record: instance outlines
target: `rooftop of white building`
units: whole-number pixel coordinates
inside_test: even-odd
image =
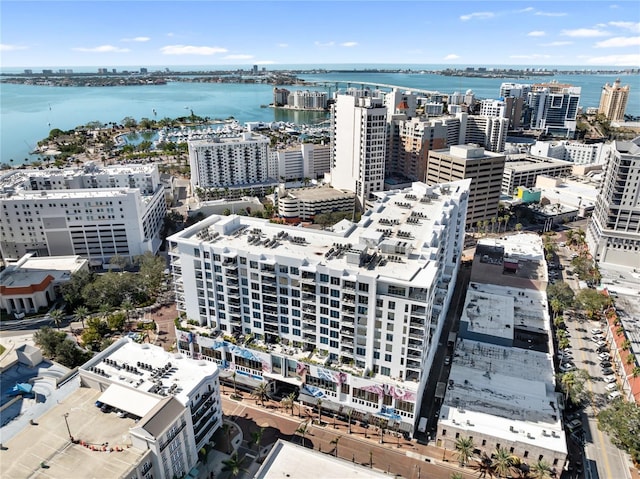
[[[316,186],[318,187],[303,188],[289,189],[285,190],[288,197],[310,202],[325,201],[347,198],[354,198],[354,193],[333,188],[329,186]]]
[[[405,282],[413,287],[417,284],[427,287],[432,283],[437,273],[436,255],[439,245],[439,237],[443,229],[454,227],[449,217],[459,199],[468,189],[470,180],[462,180],[444,185],[429,187],[421,183],[414,183],[412,188],[378,193],[379,199],[370,210],[365,213],[357,224],[344,220],[326,230],[296,227],[272,223],[267,220],[234,215],[225,217],[212,216],[193,226],[170,237],[170,241],[191,241],[195,245],[202,243],[211,243],[221,248],[229,248],[229,255],[236,249],[261,252],[261,263],[275,265],[277,256],[297,258],[301,260],[303,272],[308,267],[310,271],[320,264],[346,271],[358,270],[359,274],[392,278],[394,282]]]
[[[440,425],[450,424],[454,427],[466,429],[473,435],[473,431],[507,440],[533,444],[543,447],[566,452],[566,444],[560,420],[561,416],[557,403],[552,360],[549,354],[525,349],[506,347],[464,339],[458,339],[455,350],[449,380],[449,385],[440,414]]]
[[[325,454],[297,445],[279,439],[273,447],[254,477],[258,479],[266,479],[297,478],[313,476],[318,479],[328,479],[333,478],[350,479],[354,478],[361,479],[381,479],[389,476],[383,473],[361,465]]]
[[[101,198],[115,198],[125,196],[132,192],[141,191],[136,188],[121,188],[80,189],[41,190],[21,190],[8,197],[15,199],[30,200],[55,199],[66,199]]]
[[[511,170],[517,173],[521,173],[525,172],[554,167],[565,166],[571,168],[574,164],[568,161],[544,157],[538,157],[527,154],[517,154],[513,155],[509,155],[505,164],[505,170]]]
[[[565,180],[558,183],[555,187],[541,188],[541,195],[549,200],[552,205],[559,203],[571,209],[585,208],[594,207],[598,192],[598,188],[596,184],[570,180]]]
[[[241,133],[224,134],[215,135],[205,139],[196,139],[188,141],[189,147],[206,147],[221,144],[259,143],[267,143],[270,141],[266,136],[257,134],[252,132],[243,132]]]
[[[76,255],[62,256],[38,257],[28,254],[16,262],[11,262],[7,264],[7,268],[0,273],[0,285],[5,288],[14,288],[27,287],[36,284],[41,284],[47,276],[52,276],[54,281],[60,281],[69,280],[71,275],[83,267],[87,262],[87,260]]]
[[[173,396],[183,404],[188,403],[188,395],[205,377],[217,374],[217,364],[207,361],[189,359],[178,353],[170,353],[158,346],[143,343],[139,344],[128,338],[123,338],[82,366],[83,374],[95,374],[100,378],[107,378],[112,384],[104,393],[101,401],[143,417],[164,397]]]
[[[518,234],[495,238],[483,238],[478,240],[478,245],[484,245],[494,247],[498,247],[504,250],[504,257],[513,259],[535,261],[544,261],[545,259],[542,242],[539,236],[535,234],[522,233]]]

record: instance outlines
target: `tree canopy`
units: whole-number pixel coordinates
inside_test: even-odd
[[[92,354],[81,349],[77,346],[75,342],[67,337],[66,333],[56,331],[49,327],[45,326],[34,333],[33,338],[35,343],[41,348],[44,355],[50,358],[69,368],[73,368],[79,366],[91,358]]]
[[[613,444],[629,453],[636,464],[640,461],[640,407],[632,402],[628,402],[618,399],[613,402],[609,407],[601,411],[597,416],[599,429],[608,433]]]

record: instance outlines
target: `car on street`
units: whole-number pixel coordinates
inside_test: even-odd
[[[574,371],[576,368],[574,364],[572,363],[564,363],[559,366],[559,370],[562,372],[566,373],[567,372]]]
[[[622,395],[619,391],[615,391],[608,395],[608,397],[609,401],[613,401],[616,399],[621,397]]]
[[[604,339],[600,336],[595,336],[591,337],[591,340],[596,343],[597,343],[603,340]]]
[[[602,334],[602,330],[597,328],[593,328],[595,329],[591,329],[591,333],[595,335],[600,335]]]
[[[599,347],[607,347],[607,343],[604,341],[600,341],[595,344]]]
[[[450,356],[446,356],[444,360],[444,364],[447,365],[451,364],[451,358]]]
[[[611,358],[610,354],[606,352],[602,352],[598,354],[598,356],[601,361],[610,360]]]
[[[604,368],[602,372],[604,373],[602,374],[606,376],[610,375],[613,375],[614,373],[613,369],[609,368]]]
[[[601,367],[604,368],[611,368],[612,364],[610,361],[602,361],[600,364]]]
[[[616,381],[616,377],[612,375],[608,376],[606,376],[602,379],[607,383],[615,383]]]
[[[616,383],[611,383],[606,386],[605,387],[606,390],[610,392],[616,391],[618,387]]]

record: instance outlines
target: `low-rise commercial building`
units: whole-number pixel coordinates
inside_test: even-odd
[[[354,211],[355,201],[355,194],[351,192],[346,192],[328,186],[291,189],[280,188],[278,192],[278,215],[287,221],[305,221],[312,220],[316,215],[325,213],[350,211]]]
[[[513,195],[517,187],[522,186],[522,187],[531,188],[535,186],[537,177],[543,175],[554,177],[571,175],[573,166],[571,162],[549,158],[536,157],[526,154],[517,154],[508,156],[505,162],[502,183],[502,193],[508,195]]]

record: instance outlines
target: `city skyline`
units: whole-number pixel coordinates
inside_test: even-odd
[[[297,64],[350,63],[443,64],[633,66],[640,66],[640,16],[635,1],[597,2],[598,8],[585,8],[581,2],[395,2],[381,1],[359,2],[271,2],[220,1],[170,2],[125,1],[117,2],[21,2],[2,2],[1,34],[2,67],[72,66],[231,65],[273,66]]]

